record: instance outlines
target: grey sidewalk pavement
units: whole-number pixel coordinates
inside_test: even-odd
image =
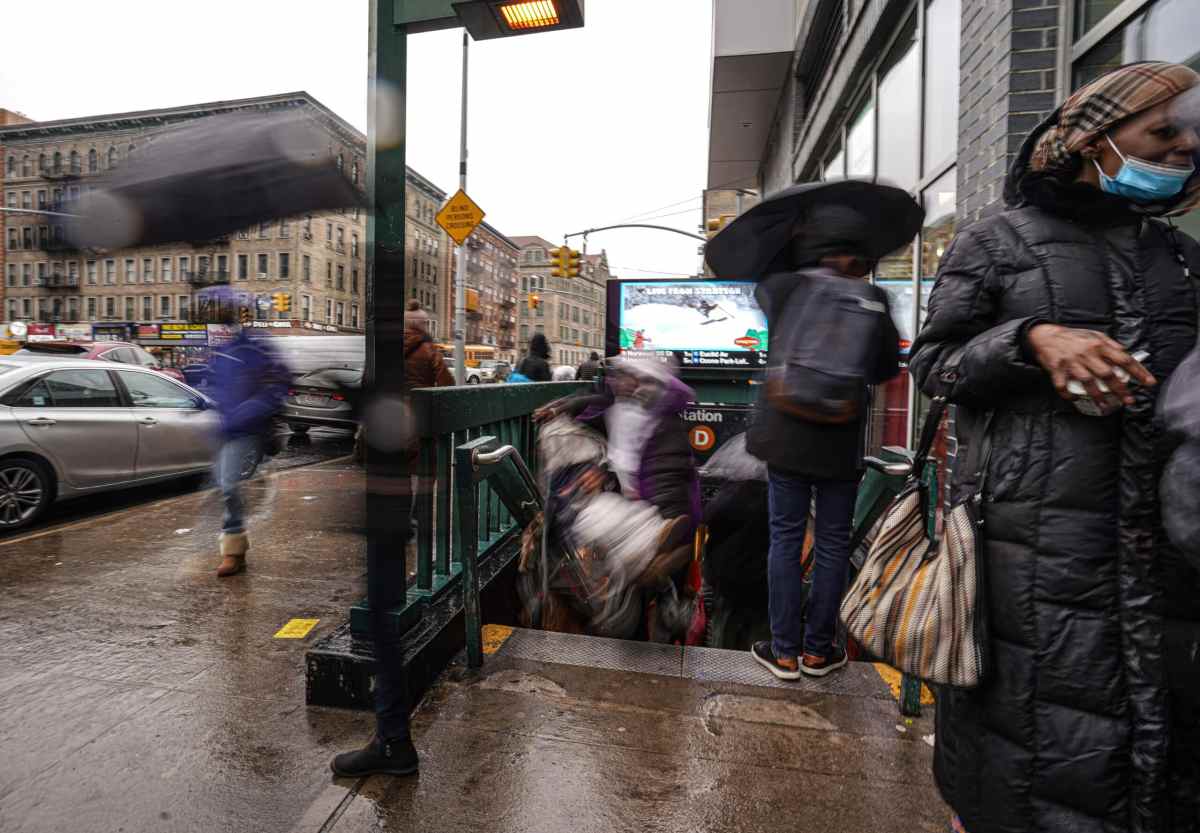
[[[327,770],[330,755],[365,741],[374,727],[371,715],[304,706],[303,650],[319,635],[341,623],[363,587],[362,471],[345,461],[260,477],[251,485],[249,570],[230,580],[215,579],[219,503],[212,491],[188,495],[0,543],[0,829],[5,833],[187,831],[354,833],[358,831],[839,831],[943,831],[947,814],[931,783],[928,717],[903,728],[892,700],[806,688],[765,688],[535,661],[501,652],[488,657],[481,673],[453,665],[427,696],[414,718],[414,738],[423,756],[421,775],[412,779],[335,780]],[[305,640],[276,639],[274,633],[293,617],[321,620]]]

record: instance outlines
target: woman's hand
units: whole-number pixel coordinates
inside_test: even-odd
[[[1062,398],[1069,400],[1076,398],[1066,387],[1072,379],[1082,384],[1089,397],[1099,405],[1104,406],[1111,404],[1114,397],[1127,405],[1133,405],[1134,398],[1126,382],[1133,381],[1145,386],[1157,385],[1157,381],[1152,374],[1117,342],[1101,333],[1085,329],[1070,328],[1054,324],[1037,324],[1026,333],[1027,342],[1038,363],[1050,374],[1054,386]],[[1107,393],[1099,387],[1100,381],[1109,389]]]

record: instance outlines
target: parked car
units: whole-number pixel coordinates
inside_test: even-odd
[[[480,374],[479,381],[484,382],[505,382],[511,372],[511,368],[508,362],[496,360],[482,360],[478,369]]]
[[[326,367],[313,370],[295,378],[289,388],[280,417],[296,433],[305,433],[313,426],[333,427],[352,431],[357,428],[359,416],[358,412],[363,379],[363,369],[356,367]]]
[[[209,376],[210,368],[209,364],[201,362],[195,362],[184,366],[180,369],[186,383],[190,386],[197,389],[201,389],[207,386]]]
[[[180,370],[172,367],[164,367],[158,359],[138,345],[124,342],[86,342],[47,341],[43,342],[27,342],[23,348],[11,355],[17,357],[35,357],[96,359],[150,368],[181,382],[186,381],[185,376]]]
[[[56,500],[207,473],[210,469],[219,419],[212,402],[197,391],[149,368],[125,363],[103,363],[78,359],[52,359],[12,362],[8,356],[0,364],[0,529],[17,529],[34,521]],[[255,454],[245,465],[246,474],[252,473],[259,460]]]

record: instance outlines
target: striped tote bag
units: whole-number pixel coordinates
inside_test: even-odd
[[[882,516],[865,561],[842,602],[840,613],[846,628],[868,653],[896,668],[929,683],[965,688],[976,687],[984,677],[986,626],[984,615],[983,572],[979,541],[978,505],[986,466],[986,452],[977,480],[979,484],[974,497],[954,507],[947,516],[941,540],[930,539],[927,520],[928,490],[921,477],[945,404],[945,397],[935,397],[928,415],[909,481]]]

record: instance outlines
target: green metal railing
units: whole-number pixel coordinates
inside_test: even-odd
[[[511,483],[497,483],[495,478],[474,478],[470,465],[456,460],[460,447],[483,452],[499,446],[511,446],[528,465],[535,466],[535,433],[531,415],[538,408],[558,398],[588,389],[589,383],[567,382],[416,389],[410,399],[420,440],[414,513],[417,521],[415,580],[407,589],[404,605],[389,612],[390,627],[404,632],[419,622],[428,605],[461,586],[465,564],[473,566],[487,558],[493,548],[509,540],[529,519],[513,511],[503,498],[512,492]],[[367,635],[370,629],[368,612],[365,602],[351,608],[351,627],[355,634]]]

